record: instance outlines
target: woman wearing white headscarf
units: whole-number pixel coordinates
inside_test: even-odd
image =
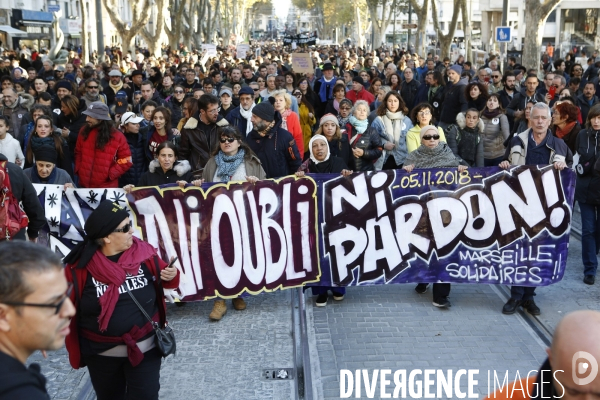
[[[313,174],[326,173],[328,174],[339,173],[344,176],[352,175],[352,171],[347,169],[346,164],[342,158],[331,155],[327,138],[325,136],[317,134],[311,138],[308,147],[310,155],[309,159],[303,163],[296,174],[299,177],[303,177],[307,173]],[[316,286],[312,288],[313,295],[317,295],[316,306],[326,306],[328,298],[328,291],[332,291],[334,300],[339,301],[344,300],[345,291],[345,287]]]

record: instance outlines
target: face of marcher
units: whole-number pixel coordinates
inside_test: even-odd
[[[546,111],[538,108],[532,109],[530,118],[533,122],[533,128],[534,133],[539,135],[547,133],[548,128],[551,122],[551,119]]]
[[[324,161],[327,155],[328,151],[328,145],[326,141],[322,140],[315,140],[312,144],[312,148],[311,148],[313,156],[319,161]]]
[[[221,136],[220,139],[220,149],[225,155],[230,156],[234,156],[238,152],[240,145],[239,141],[232,137],[226,136]]]
[[[51,173],[53,170],[55,166],[53,163],[46,161],[36,161],[36,168],[39,176],[43,179],[47,178]]]

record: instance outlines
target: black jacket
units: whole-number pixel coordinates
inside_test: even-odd
[[[419,80],[414,79],[409,82],[404,81],[401,88],[400,93],[405,103],[407,108],[411,111],[415,104],[415,100],[420,84]]]
[[[143,174],[139,180],[137,187],[152,186],[157,186],[175,183],[182,180],[189,183],[192,179],[192,173],[189,162],[185,160],[177,161],[172,169],[165,173],[157,160],[153,160],[149,165],[148,171]]]
[[[576,98],[578,104],[575,104],[580,107],[582,119],[583,124],[586,124],[587,118],[587,116],[591,107],[595,105],[600,101],[597,96],[593,96],[592,102],[591,106],[582,94]]]
[[[65,115],[62,111],[57,115],[56,120],[56,126],[59,128],[66,128],[70,131],[67,143],[68,141],[69,148],[71,152],[71,158],[74,159],[74,151],[79,133],[82,127],[86,124],[86,120],[87,116],[81,113],[87,109],[86,105],[84,101],[80,101],[78,110],[77,111],[77,115]]]
[[[171,123],[172,127],[176,128],[183,117],[183,102],[178,102],[173,95],[171,96],[168,101],[165,102],[166,107],[168,107],[171,112]]]
[[[525,94],[517,91],[514,95],[512,100],[506,109],[506,115],[514,118],[514,111],[525,110],[527,102],[530,98]],[[545,102],[544,96],[536,92],[532,99],[536,102]]]
[[[447,83],[444,89],[444,101],[440,113],[439,121],[445,123],[450,124],[455,122],[458,113],[466,111],[468,103],[465,97],[466,78],[462,78],[457,84]]]
[[[355,139],[349,149],[362,149],[364,152],[363,156],[359,158],[354,157],[353,152],[350,152],[352,161],[349,162],[355,165],[347,165],[354,171],[374,171],[374,164],[382,154],[383,144],[381,138],[376,130],[372,127],[368,127],[363,134]],[[346,131],[350,139],[355,133],[353,126],[349,122],[346,125]]]
[[[180,158],[188,160],[193,171],[200,172],[208,161],[213,150],[216,148],[218,140],[217,133],[218,128],[229,125],[227,121],[219,115],[216,123],[207,125],[202,122],[198,114],[188,120],[181,131]]]
[[[242,117],[240,110],[241,106],[239,106],[234,108],[229,112],[225,118],[228,122],[230,126],[237,128],[242,136],[242,137],[246,137],[247,124],[248,120]]]
[[[341,158],[345,163],[349,170],[354,170],[354,158],[349,145],[348,135],[344,132],[343,132],[340,140],[336,139],[332,139],[329,143],[329,147],[331,155]]]
[[[600,131],[595,131],[591,129],[583,129],[578,134],[576,140],[576,149],[580,156],[579,163],[584,167],[585,173],[577,175],[575,194],[575,201],[586,204],[596,205],[600,205],[600,171],[594,169],[594,165],[600,161]]]
[[[277,178],[293,174],[297,171],[301,164],[302,158],[293,137],[291,133],[281,127],[282,118],[278,111],[275,114],[275,123],[265,136],[261,136],[254,128],[248,135],[246,141],[251,150],[257,155],[268,178]]]
[[[49,400],[50,398],[46,390],[46,378],[41,374],[39,364],[32,364],[27,367],[16,359],[4,353],[0,352],[0,400],[11,400],[15,399],[34,400]]]
[[[11,184],[11,189],[15,198],[22,203],[23,208],[29,219],[29,224],[27,229],[27,233],[30,239],[38,237],[38,231],[43,228],[46,223],[45,214],[37,195],[36,191],[32,184],[28,179],[20,167],[12,163],[8,162],[7,167]],[[25,239],[25,233],[23,229],[14,237],[17,239]],[[0,161],[7,161],[6,157],[0,153]],[[4,376],[0,374],[0,378]]]
[[[148,143],[144,134],[138,132],[138,134],[123,133],[130,148],[131,154],[132,167],[119,178],[119,186],[122,187],[131,184],[136,186],[143,173],[148,172],[148,162],[146,153],[148,151]]]

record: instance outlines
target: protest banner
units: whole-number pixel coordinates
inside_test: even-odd
[[[309,73],[314,73],[313,62],[310,53],[292,53],[292,69],[294,73],[306,74]]]
[[[202,51],[206,52],[205,54],[210,57],[212,56],[216,56],[217,54],[217,46],[214,44],[202,44],[201,47]]]
[[[250,51],[250,47],[249,44],[238,44],[236,50],[236,57],[239,59],[245,59],[247,55]]]
[[[139,188],[127,195],[120,189],[70,189],[65,192],[57,185],[34,185],[45,208],[49,229],[46,239],[50,248],[64,256],[82,237],[85,220],[101,200],[108,199],[129,207],[136,235],[152,244],[164,259],[177,255],[182,278],[177,296],[188,301],[219,297],[229,297],[300,286],[350,286],[444,281],[466,283],[515,284],[526,286],[543,286],[561,281],[566,265],[575,181],[573,170],[558,171],[551,167],[520,166],[505,172],[496,168],[474,168],[460,173],[455,169],[438,169],[360,173],[345,177],[327,174],[259,181],[254,185],[247,183],[206,183],[201,188],[189,186],[182,190],[177,186]]]

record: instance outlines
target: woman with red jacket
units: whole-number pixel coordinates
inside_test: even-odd
[[[77,139],[75,151],[75,173],[79,179],[78,187],[87,188],[118,188],[118,178],[132,167],[130,148],[124,135],[113,127],[107,106],[100,102],[92,102],[83,113],[87,116],[86,122]]]
[[[66,264],[65,275],[74,288],[70,296],[77,310],[76,316],[71,319],[66,345],[72,367],[76,369],[87,366],[98,400],[124,399],[126,394],[136,393],[135,399],[158,399],[162,355],[156,347],[153,326],[144,315],[140,308],[163,328],[166,323],[166,307],[163,288],[174,289],[179,286],[179,270],[174,266],[167,267],[153,246],[134,237],[131,221],[127,210],[116,203],[105,200],[90,214],[84,226],[86,234],[83,239],[64,260]],[[135,304],[134,297],[140,305]]]

